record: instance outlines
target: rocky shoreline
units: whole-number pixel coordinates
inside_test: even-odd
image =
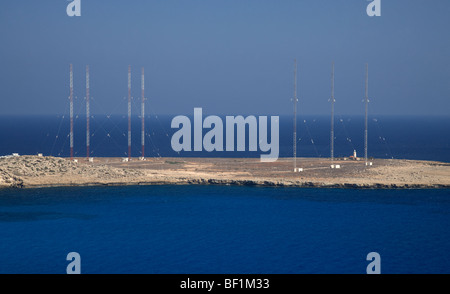
[[[450,188],[450,185],[446,184],[401,184],[363,183],[334,183],[312,182],[294,182],[274,181],[266,180],[262,181],[254,180],[231,180],[201,179],[199,180],[188,180],[186,184],[201,184],[224,185],[253,186],[276,187],[287,187],[310,188],[335,188],[370,189],[437,189]]]
[[[96,158],[93,163],[79,157],[76,163],[66,158],[35,156],[10,156],[0,158],[0,188],[27,188],[50,187],[89,186],[146,185],[227,185],[273,187],[328,188],[378,189],[433,189],[450,188],[450,164],[438,162],[403,160],[375,160],[373,166],[365,166],[363,162],[340,161],[341,169],[331,169],[329,159],[299,159],[299,165],[304,167],[304,172],[293,173],[291,160],[287,158],[280,159],[274,163],[261,163],[258,159],[246,158],[151,158],[141,161],[135,159],[130,162],[123,162],[121,158]]]

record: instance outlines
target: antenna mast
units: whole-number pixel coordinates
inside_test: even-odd
[[[131,158],[131,67],[129,64],[128,69],[128,160],[132,159]]]
[[[145,157],[145,122],[144,118],[145,112],[145,97],[144,88],[145,90],[144,83],[144,67],[142,67],[141,80],[141,94],[142,98],[141,111],[141,135],[142,155],[142,159],[146,158]]]
[[[368,96],[368,65],[366,62],[366,70],[365,89],[365,128],[364,139],[365,159],[365,165],[368,165],[368,105],[369,101]]]
[[[70,159],[73,160],[73,67],[71,63],[70,65],[70,97],[69,95],[70,103]]]
[[[86,65],[86,156],[89,161],[90,153],[89,149],[90,147],[90,80],[89,69],[89,65]]]
[[[330,155],[331,161],[334,161],[334,105],[335,101],[334,94],[334,60],[332,63],[331,82],[331,122],[330,141]]]
[[[293,96],[294,104],[294,109],[293,128],[293,156],[294,172],[298,171],[297,170],[296,161],[296,152],[297,146],[296,148],[297,138],[297,121],[296,123],[297,115],[297,101],[298,103],[297,94],[297,62],[295,58],[294,61],[294,98]]]

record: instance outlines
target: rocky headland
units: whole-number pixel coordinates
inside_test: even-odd
[[[322,158],[297,158],[297,166],[303,168],[302,172],[293,172],[292,158],[282,158],[272,163],[264,163],[255,158],[147,158],[144,162],[135,158],[126,163],[120,158],[95,158],[92,163],[83,158],[77,158],[77,163],[66,158],[43,156],[9,156],[0,158],[0,188],[30,188],[37,187],[123,185],[182,184],[248,185],[255,186],[299,187],[356,188],[450,188],[450,164],[439,162],[395,159],[375,159],[372,166],[366,166],[362,161],[338,160],[332,163],[340,165],[339,169],[331,168],[331,160]]]

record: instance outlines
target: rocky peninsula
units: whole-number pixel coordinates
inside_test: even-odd
[[[121,158],[94,158],[92,162],[82,158],[76,158],[76,162],[67,158],[44,156],[0,156],[0,188],[28,188],[43,187],[125,185],[186,184],[250,185],[255,186],[299,187],[361,188],[450,188],[450,163],[396,159],[373,159],[373,165],[367,166],[361,161],[339,159],[334,161],[340,168],[331,168],[332,162],[327,158],[297,158],[297,166],[304,169],[300,172],[293,172],[292,158],[280,158],[277,162],[268,163],[262,162],[257,158],[148,158],[141,160],[134,158],[130,161],[125,161]]]

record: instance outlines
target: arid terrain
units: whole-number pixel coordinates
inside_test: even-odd
[[[77,158],[77,163],[66,158],[34,156],[11,156],[0,158],[0,188],[22,188],[64,186],[121,185],[178,184],[210,184],[233,185],[312,187],[355,188],[450,188],[450,164],[438,162],[406,160],[375,159],[372,166],[366,166],[363,161],[337,160],[333,164],[340,164],[340,169],[332,169],[330,158],[297,158],[297,166],[303,168],[302,172],[293,173],[293,163],[291,158],[282,158],[272,163],[261,163],[258,158],[148,158],[144,161],[134,158],[129,162],[123,162],[121,158],[95,158],[93,162],[89,162],[84,158]]]

